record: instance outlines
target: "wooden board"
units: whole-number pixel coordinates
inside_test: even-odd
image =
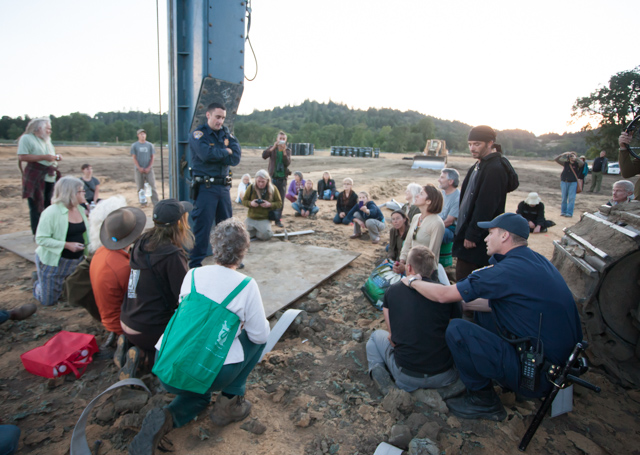
[[[267,317],[271,317],[278,311],[287,307],[302,296],[309,292],[322,282],[338,272],[359,256],[359,253],[307,245],[299,245],[292,243],[273,239],[267,242],[253,241],[244,261],[245,267],[241,272],[256,279],[260,289]],[[0,235],[0,246],[30,261],[35,263],[35,243],[30,230],[10,234]],[[207,266],[214,261],[209,257],[202,262]]]
[[[255,241],[251,243],[250,249],[244,260],[245,268],[239,271],[255,279],[258,283],[267,317],[271,317],[278,311],[287,307],[304,295],[312,290],[322,282],[338,272],[359,256],[360,253],[308,245],[301,245],[272,239],[267,242]],[[212,258],[207,258],[203,263],[208,265],[213,263]]]

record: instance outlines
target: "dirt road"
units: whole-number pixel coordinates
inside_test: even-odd
[[[290,203],[286,202],[283,222],[288,230],[315,229],[315,235],[295,238],[291,242],[351,250],[362,253],[352,264],[293,305],[319,308],[317,332],[288,333],[250,377],[246,396],[254,405],[252,416],[266,425],[268,431],[257,436],[234,424],[221,429],[214,427],[206,415],[169,435],[175,453],[182,454],[372,454],[379,442],[387,441],[392,425],[401,422],[431,437],[445,454],[513,454],[538,402],[516,402],[512,393],[501,395],[510,415],[503,423],[459,420],[441,410],[418,404],[405,410],[385,402],[366,375],[365,341],[371,331],[383,325],[381,314],[364,299],[359,289],[377,261],[384,257],[385,240],[378,245],[359,240],[350,240],[351,227],[333,225],[334,202],[321,201],[317,220],[294,218]],[[96,395],[116,381],[117,370],[109,358],[97,356],[82,379],[48,381],[25,372],[18,355],[41,344],[61,329],[95,334],[100,344],[105,331],[82,310],[62,303],[54,307],[43,307],[28,321],[7,322],[0,327],[0,417],[4,423],[16,423],[22,430],[20,453],[59,455],[67,453],[72,430],[83,408]],[[640,453],[639,425],[640,393],[623,389],[611,383],[603,372],[593,369],[586,378],[604,389],[600,395],[577,388],[572,413],[544,422],[527,452],[531,453],[571,454]],[[403,161],[400,156],[382,155],[380,159],[331,157],[327,151],[308,157],[294,157],[292,168],[317,181],[326,170],[339,184],[344,177],[354,178],[356,190],[367,189],[378,204],[393,198],[403,200],[404,187],[412,181],[437,184],[438,171],[410,170],[410,161]],[[152,377],[145,378],[155,395],[149,403],[137,395],[118,394],[99,405],[88,423],[88,441],[102,440],[101,455],[126,453],[126,448],[148,407],[165,401],[166,396]],[[512,212],[531,190],[539,193],[546,207],[547,217],[558,224],[547,233],[531,236],[530,246],[550,259],[553,240],[561,238],[563,228],[572,224],[572,220],[560,217],[560,166],[552,162],[512,160],[521,180],[520,188],[508,197],[507,210]],[[90,163],[101,182],[101,197],[124,194],[131,205],[137,203],[132,164],[127,147],[90,148],[82,147],[59,147],[61,173],[79,175],[82,163]],[[29,229],[27,203],[20,198],[21,188],[15,157],[16,147],[0,147],[0,235]],[[36,266],[9,252],[0,249],[0,287],[6,309],[32,301],[30,277]],[[615,176],[605,176],[602,195],[579,194],[575,214],[594,210],[608,199]],[[244,172],[252,174],[266,166],[258,150],[244,150],[242,162],[233,172],[237,182]],[[464,175],[473,160],[455,156],[449,163]],[[234,204],[234,213],[242,219],[247,210]],[[353,339],[354,330],[364,332],[364,342]],[[156,178],[160,180],[160,167],[156,166]],[[292,262],[306,258],[283,258]]]

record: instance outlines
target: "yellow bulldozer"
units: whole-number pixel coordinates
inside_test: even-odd
[[[429,169],[440,170],[446,167],[448,152],[445,141],[440,139],[428,139],[422,155],[414,155],[412,169],[416,169],[425,168]]]

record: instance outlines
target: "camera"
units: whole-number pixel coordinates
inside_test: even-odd
[[[257,199],[256,202],[259,206],[260,205],[265,201],[262,199]]]

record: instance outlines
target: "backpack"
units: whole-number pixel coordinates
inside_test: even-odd
[[[507,173],[508,178],[507,187],[507,192],[511,192],[517,189],[519,185],[519,181],[518,176],[515,170],[512,166],[509,160],[502,155],[500,158],[503,167]]]
[[[364,295],[378,310],[382,310],[383,303],[382,299],[388,287],[397,282],[402,278],[402,275],[393,272],[393,261],[386,259],[376,267],[361,288]]]
[[[240,319],[236,314],[226,309],[227,305],[238,295],[252,279],[247,276],[220,304],[197,292],[195,285],[195,268],[192,272],[191,292],[181,302],[168,324],[152,371],[163,383],[178,389],[203,394],[210,388],[223,365],[240,324]]]

